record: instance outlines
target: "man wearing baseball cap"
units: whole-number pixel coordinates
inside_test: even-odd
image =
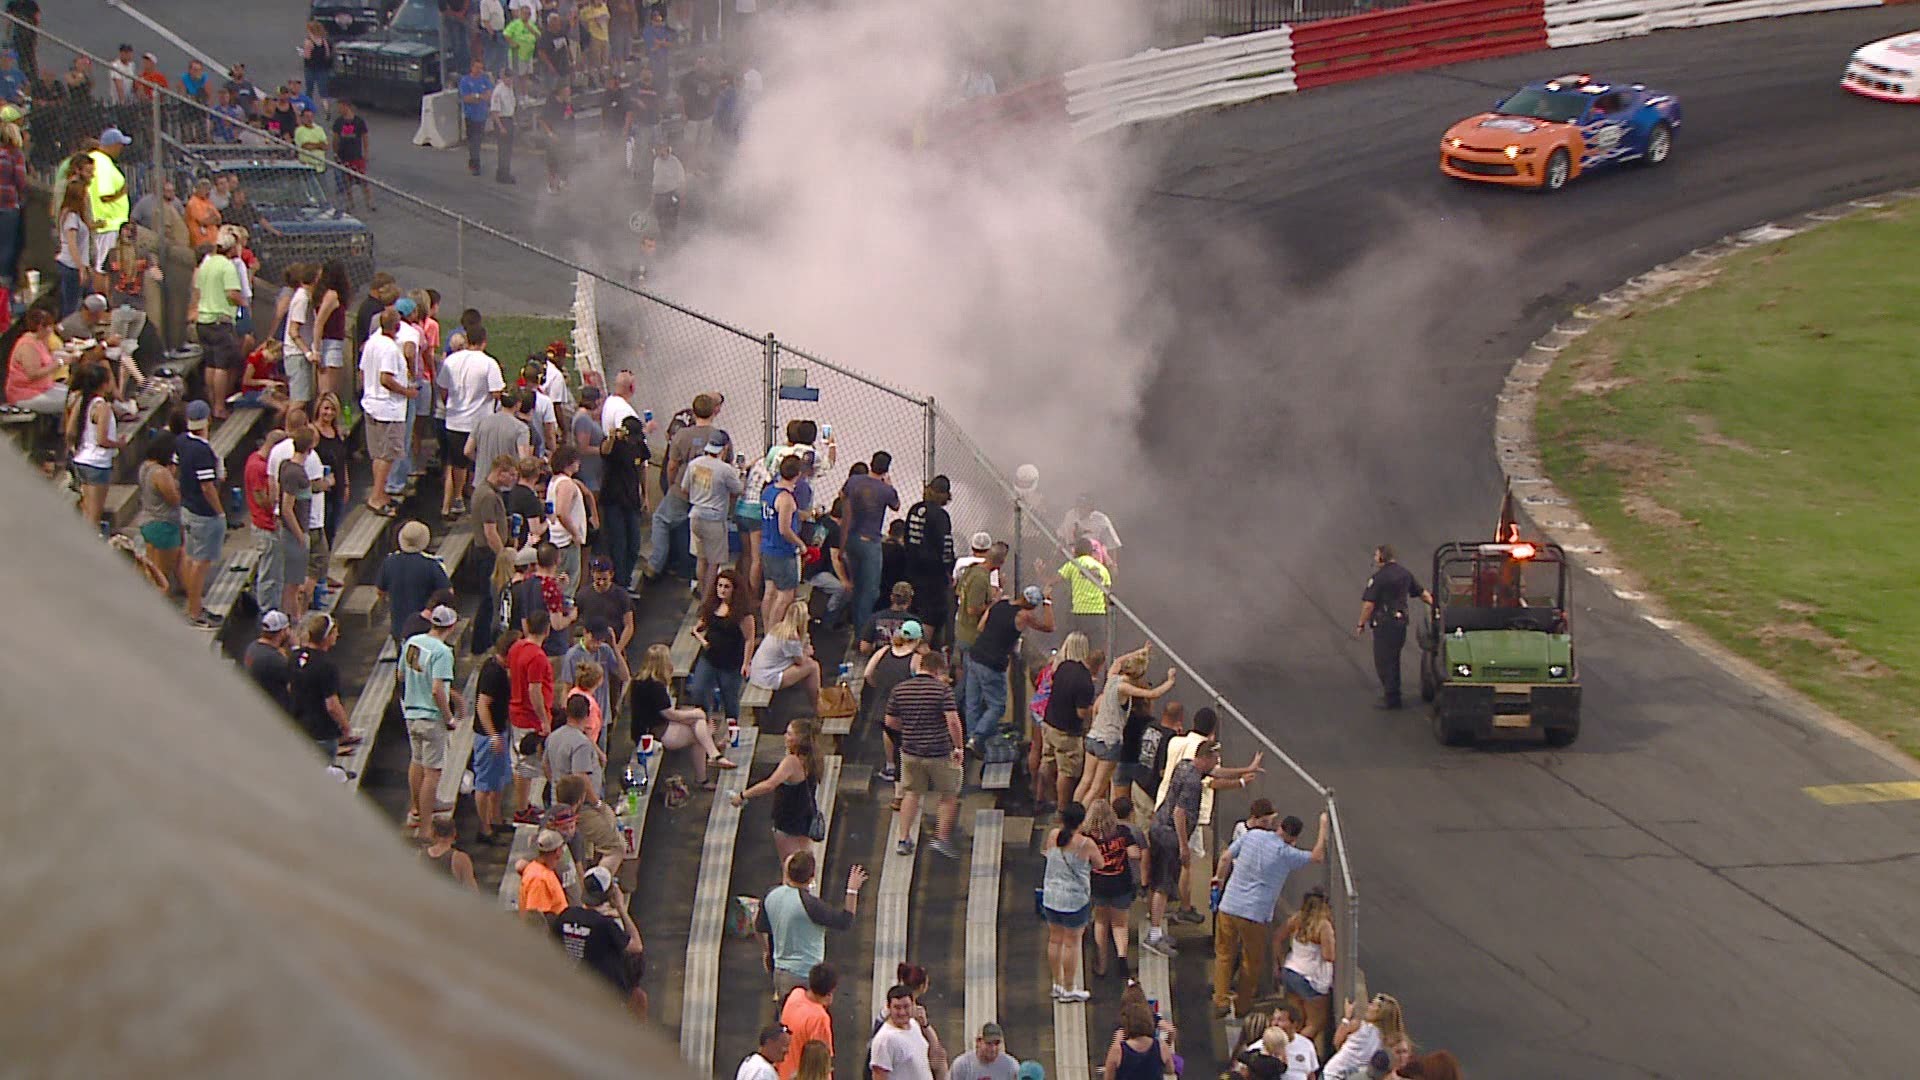
[[[289,685],[291,671],[286,652],[290,620],[284,612],[270,608],[260,618],[260,636],[247,647],[242,659],[243,666],[261,688],[277,705],[290,712]]]
[[[966,653],[970,700],[965,722],[969,740],[981,746],[996,733],[1007,708],[1007,674],[1012,656],[1017,655],[1022,634],[1028,630],[1040,634],[1054,633],[1053,602],[1049,592],[1033,584],[1011,599],[1004,596],[998,583],[989,586],[989,605],[978,618],[978,634]],[[995,545],[995,557],[1004,560],[1006,544]]]
[[[103,272],[106,257],[117,241],[118,233],[129,217],[131,204],[125,178],[116,162],[132,140],[116,127],[107,127],[99,136],[99,148],[88,152],[94,166],[94,175],[89,194],[92,216],[95,223],[92,254],[95,272]]]
[[[180,482],[183,535],[182,577],[188,621],[203,628],[217,627],[220,620],[203,610],[203,599],[210,568],[220,560],[227,522],[220,488],[225,478],[224,464],[206,440],[211,414],[208,402],[195,400],[186,405],[186,433],[175,441],[175,461]]]
[[[949,1068],[949,1080],[1017,1080],[1019,1065],[1016,1058],[1004,1050],[1004,1032],[1001,1025],[989,1020],[982,1027],[976,1039],[974,1049],[954,1060]]]
[[[435,813],[439,779],[445,763],[448,732],[454,727],[455,709],[466,709],[459,693],[451,688],[455,663],[450,642],[460,618],[453,608],[439,605],[429,613],[429,631],[408,638],[401,649],[402,707],[411,749],[409,780],[413,813],[409,819],[410,826],[422,834]]]
[[[573,961],[595,973],[615,988],[637,1013],[644,1015],[645,997],[638,987],[639,976],[644,970],[642,937],[627,908],[626,898],[608,869],[596,865],[581,876],[581,901],[562,910],[553,923],[551,931]]]
[[[243,297],[238,268],[234,260],[240,249],[238,232],[223,227],[217,235],[213,250],[203,258],[193,274],[189,295],[188,309],[192,314],[196,339],[202,348],[208,395],[215,419],[225,418],[228,396],[235,390],[235,373],[243,361],[235,324]]]
[[[519,864],[520,884],[517,909],[524,920],[544,924],[567,910],[569,903],[558,874],[566,847],[566,839],[561,833],[552,829],[542,828],[536,835],[534,857]]]
[[[726,457],[729,446],[725,436],[716,429],[703,446],[700,455],[686,466],[685,483],[689,505],[690,548],[697,561],[697,580],[702,599],[711,592],[714,578],[720,567],[729,563],[731,555],[727,525],[736,500],[743,493],[744,483],[738,471]]]

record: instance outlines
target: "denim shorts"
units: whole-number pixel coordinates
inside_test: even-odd
[[[1117,762],[1122,758],[1123,744],[1118,740],[1110,742],[1088,737],[1084,743],[1087,754],[1099,760],[1107,762]]]
[[[798,555],[770,555],[763,552],[763,569],[765,580],[774,586],[777,591],[792,591],[797,589],[800,579],[800,560]]]
[[[471,758],[475,790],[481,792],[497,792],[505,790],[509,786],[511,775],[510,749],[503,745],[502,751],[497,754],[492,751],[492,741],[482,733],[476,731]]]
[[[1049,924],[1069,929],[1082,929],[1090,922],[1091,906],[1090,903],[1072,912],[1061,912],[1049,907],[1042,906],[1042,918]]]
[[[77,482],[83,485],[106,486],[111,483],[111,469],[77,462],[70,462],[70,469]]]
[[[330,369],[340,369],[346,367],[346,341],[339,339],[323,339],[319,344],[319,351],[321,366]]]
[[[1282,968],[1280,982],[1283,990],[1303,999],[1310,999],[1326,996],[1328,991],[1315,990],[1303,974],[1290,968]]]

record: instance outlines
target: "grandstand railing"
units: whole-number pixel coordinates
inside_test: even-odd
[[[473,276],[476,269],[512,265],[517,281],[552,289],[547,310],[572,314],[576,365],[589,379],[632,369],[647,400],[669,408],[707,390],[727,395],[721,422],[736,432],[755,430],[763,447],[783,440],[786,420],[819,416],[818,401],[829,400],[842,427],[830,434],[838,456],[829,478],[882,449],[895,453],[894,479],[905,503],[915,501],[928,479],[944,472],[953,483],[950,509],[957,537],[982,529],[1011,539],[1016,585],[1036,558],[1065,560],[1069,553],[1036,493],[1019,491],[1004,471],[935,400],[787,344],[771,333],[753,333],[639,287],[614,272],[588,267],[328,160],[314,170],[333,186],[366,182],[383,198],[377,220],[366,220],[376,239],[374,267],[391,271],[405,287],[438,287],[447,301],[488,311],[513,311],[525,293],[501,294]],[[38,100],[23,120],[43,183],[61,156],[109,124],[139,124],[129,177],[134,200],[170,168],[170,147],[203,141],[218,118],[211,109],[170,90],[159,90],[154,101],[118,106],[101,102],[107,61],[42,30],[38,32],[41,72],[64,69],[74,56],[90,56],[103,82],[89,100]],[[1338,948],[1335,989],[1345,998],[1358,972],[1360,905],[1348,843],[1333,794],[1196,670],[1119,596],[1109,593],[1108,650],[1152,642],[1212,706],[1239,726],[1277,766],[1253,789],[1288,807],[1320,803],[1330,816],[1328,891],[1335,907]],[[246,138],[250,145],[292,150],[291,144],[256,132]],[[381,235],[395,232],[396,216],[410,225],[405,242],[379,243]],[[255,303],[265,302],[275,283],[261,282]],[[1,12],[0,24],[18,21]]]

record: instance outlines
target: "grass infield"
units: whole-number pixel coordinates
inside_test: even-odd
[[[1543,461],[1553,480],[1669,610],[1857,725],[1920,758],[1920,386],[1920,201],[1857,216],[1723,259],[1693,288],[1601,324],[1564,351],[1542,386],[1535,428]]]

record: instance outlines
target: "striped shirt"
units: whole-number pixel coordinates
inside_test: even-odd
[[[951,688],[942,680],[926,674],[917,674],[895,686],[888,697],[886,714],[899,728],[901,753],[920,758],[942,758],[948,756],[955,748],[946,718],[948,713],[959,712]]]

